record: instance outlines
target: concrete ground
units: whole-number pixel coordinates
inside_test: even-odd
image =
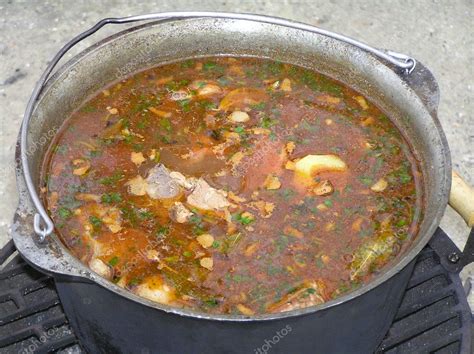
[[[214,1],[210,0],[190,1],[175,0],[149,1],[138,3],[126,0],[83,1],[79,0],[45,1],[12,1],[0,0],[0,247],[8,240],[7,233],[17,201],[13,164],[14,147],[25,107],[34,85],[50,59],[65,42],[105,17],[117,17],[155,12],[183,10],[195,10],[249,12],[283,17],[311,24],[356,38],[375,46],[408,54],[418,59],[431,69],[439,83],[441,94],[439,115],[451,148],[454,167],[474,186],[474,113],[473,109],[474,13],[474,0],[425,0],[421,1],[395,0],[384,1],[376,0],[354,1],[317,0],[253,1]],[[453,211],[448,209],[441,225],[459,247],[463,246],[469,231],[463,222]],[[98,39],[119,29],[114,27],[105,30],[79,46],[81,50]],[[462,274],[464,279],[474,271],[471,267]]]

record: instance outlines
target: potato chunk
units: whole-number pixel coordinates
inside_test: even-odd
[[[76,159],[72,162],[75,167],[73,170],[73,174],[79,176],[81,176],[85,174],[90,168],[90,162],[84,159]]]
[[[323,180],[319,182],[318,182],[313,189],[313,191],[316,195],[320,196],[324,196],[329,195],[334,192],[334,188],[332,184],[329,180]]]
[[[113,272],[111,268],[101,260],[98,258],[92,258],[89,262],[89,266],[91,270],[103,277],[107,279],[111,279],[113,275]]]
[[[200,260],[200,265],[205,268],[209,270],[212,270],[213,268],[213,259],[209,257],[205,257],[201,259]]]
[[[230,121],[237,123],[247,122],[250,118],[248,114],[246,112],[238,111],[234,111],[228,117]]]
[[[131,161],[138,166],[143,163],[143,162],[147,160],[144,158],[143,153],[139,152],[131,152]]]
[[[214,242],[214,238],[212,235],[208,234],[201,234],[203,235],[199,235],[197,238],[198,243],[204,248],[208,248],[211,247]]]
[[[125,184],[128,188],[128,192],[133,195],[140,196],[142,196],[146,194],[147,183],[146,182],[140,175],[137,175],[137,176],[133,178],[126,183]]]
[[[371,186],[371,190],[375,192],[381,192],[385,190],[388,186],[388,182],[383,178],[380,178],[375,184]]]
[[[175,297],[174,290],[164,283],[160,276],[152,276],[145,279],[143,283],[137,286],[137,288],[133,290],[137,295],[162,304],[168,304],[173,301]]]
[[[316,174],[320,172],[327,171],[343,171],[347,170],[347,166],[345,162],[335,155],[308,155],[303,158],[295,162],[295,171],[302,176],[311,177]]]
[[[280,188],[281,187],[281,183],[278,177],[272,174],[271,174],[267,176],[265,181],[264,183],[264,187],[268,190],[275,190]]]

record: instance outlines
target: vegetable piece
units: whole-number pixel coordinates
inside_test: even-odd
[[[72,216],[73,215],[70,209],[64,207],[60,207],[58,211],[60,217],[66,219]]]
[[[73,174],[79,176],[81,176],[85,174],[90,168],[90,163],[88,160],[82,159],[74,159],[72,163],[75,167],[73,170]]]
[[[119,262],[119,257],[117,256],[115,256],[109,260],[108,264],[113,267],[117,265]]]
[[[292,91],[291,82],[291,80],[287,78],[285,78],[281,83],[280,87],[282,91],[288,92]]]
[[[146,161],[145,157],[144,157],[142,152],[131,152],[131,160],[134,164],[138,166],[142,164],[145,160]]]
[[[121,180],[124,176],[123,172],[118,170],[111,175],[112,176],[101,178],[99,181],[100,184],[106,185],[108,186],[113,185],[117,182]]]
[[[240,222],[243,225],[248,225],[254,221],[255,219],[255,217],[249,212],[246,211],[239,214],[234,214],[234,216],[235,220]]]
[[[289,160],[289,162],[288,160],[285,164],[285,169],[290,170],[295,170],[296,166],[295,168],[295,162]]]
[[[288,154],[290,154],[294,151],[295,147],[296,147],[294,142],[292,141],[291,141],[287,143],[286,142],[285,149]]]
[[[312,191],[313,191],[313,193],[319,196],[326,196],[332,194],[334,190],[334,188],[332,184],[329,180],[323,180],[321,181],[316,183],[316,184]]]
[[[151,250],[147,250],[145,254],[146,258],[151,261],[158,262],[160,261],[160,255],[158,251],[153,249],[149,249]]]
[[[271,174],[267,176],[263,186],[268,190],[275,190],[280,188],[281,187],[281,183],[278,177],[279,176],[276,176]]]
[[[252,244],[248,246],[247,246],[244,252],[244,254],[246,257],[250,257],[255,253],[259,246],[259,244],[260,243],[256,242]]]
[[[148,107],[149,111],[150,111],[157,116],[161,118],[168,118],[172,116],[171,112],[164,111],[153,107]]]
[[[369,126],[375,123],[375,121],[373,117],[370,116],[366,118],[361,122],[361,125],[365,127],[368,126]]]
[[[363,110],[367,110],[369,107],[364,97],[362,96],[355,96],[354,99],[356,100]]]
[[[275,204],[270,202],[262,201],[264,200],[260,200],[251,203],[250,206],[255,208],[259,210],[260,214],[263,218],[270,218],[275,208]]]
[[[142,284],[138,285],[133,291],[138,295],[146,298],[153,301],[164,304],[168,304],[173,301],[175,297],[174,290],[165,283],[163,281],[159,275],[155,275],[145,279]]]
[[[249,308],[243,305],[243,304],[239,304],[236,306],[239,311],[243,314],[247,316],[251,316],[255,314],[255,312]]]
[[[341,101],[341,99],[337,97],[332,96],[327,94],[317,95],[316,100],[317,102],[322,104],[325,105],[334,106],[340,103]]]
[[[146,195],[147,183],[140,175],[138,175],[125,183],[125,186],[128,186],[128,192],[133,195],[140,196]]]
[[[213,268],[213,259],[209,257],[204,257],[200,259],[200,265],[205,268],[209,270],[212,270]]]
[[[98,202],[102,199],[101,198],[100,196],[95,194],[82,193],[78,193],[75,195],[75,199],[82,201],[90,202],[90,201],[94,202]]]
[[[111,279],[113,275],[113,270],[105,263],[101,260],[97,258],[92,258],[89,262],[88,264],[90,269],[94,271],[94,272],[107,279]]]
[[[121,197],[120,193],[114,192],[110,192],[112,193],[107,193],[102,195],[101,200],[102,202],[107,204],[118,203],[122,201],[122,197]]]
[[[304,237],[304,235],[302,232],[295,228],[289,225],[287,225],[286,227],[285,225],[283,232],[287,235],[298,238],[300,239]]]
[[[241,88],[235,89],[228,93],[220,102],[219,109],[224,111],[235,110],[243,110],[247,109],[251,106],[267,100],[268,97],[264,90],[255,88],[245,88]]]
[[[311,177],[320,172],[331,171],[347,171],[347,164],[336,155],[308,155],[301,159],[300,159],[295,162],[295,172],[305,177]]]
[[[208,248],[212,246],[214,242],[214,238],[212,235],[208,234],[201,234],[203,235],[199,235],[197,238],[198,243],[204,248]]]
[[[170,218],[176,222],[181,223],[185,223],[189,221],[189,220],[194,214],[185,207],[183,203],[179,202],[175,202],[173,206],[169,209],[169,212]]]
[[[90,215],[89,220],[95,230],[99,230],[103,223],[112,233],[116,233],[122,230],[121,224],[122,220],[121,214],[119,209],[101,204],[94,204],[92,207],[95,215]]]
[[[119,109],[115,108],[108,107],[106,108],[110,114],[114,115],[118,114],[118,110]]]
[[[222,90],[219,86],[212,82],[208,81],[198,80],[199,81],[194,81],[189,87],[191,89],[196,91],[198,97],[206,97],[214,95],[219,94],[223,91]]]
[[[233,122],[237,123],[241,123],[246,122],[250,119],[249,115],[245,112],[239,111],[235,111],[231,113],[228,118]]]
[[[376,183],[372,185],[370,189],[375,192],[380,192],[384,191],[387,187],[388,186],[388,182],[383,178],[380,178]]]

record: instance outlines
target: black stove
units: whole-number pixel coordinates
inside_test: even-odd
[[[396,316],[377,353],[431,353],[444,354],[471,353],[471,340],[473,328],[471,313],[461,281],[458,274],[448,272],[443,265],[446,255],[457,249],[442,230],[438,229],[430,243],[419,255],[411,278]],[[33,269],[18,254],[11,240],[0,252],[0,353],[85,353],[81,343],[62,308],[53,279]],[[97,346],[97,352],[112,353],[117,351],[107,348],[106,342]]]

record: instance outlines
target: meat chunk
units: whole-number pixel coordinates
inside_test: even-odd
[[[187,203],[193,207],[203,210],[216,211],[222,211],[230,205],[227,199],[224,191],[219,190],[212,187],[203,179],[199,178],[196,182],[196,184],[191,194],[187,198]]]
[[[186,223],[193,214],[193,213],[188,210],[181,202],[175,202],[173,206],[171,207],[169,212],[170,216],[170,218],[176,222],[181,223]]]
[[[168,199],[173,198],[179,195],[181,191],[180,187],[177,181],[170,176],[170,171],[162,164],[158,164],[150,170],[146,179],[147,184],[146,189],[147,194],[153,199]]]

